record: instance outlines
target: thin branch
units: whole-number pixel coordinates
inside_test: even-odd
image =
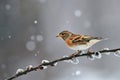
[[[95,54],[96,52],[100,52],[100,53],[106,53],[106,52],[116,52],[117,51],[120,50],[120,48],[117,48],[117,49],[111,49],[111,50],[100,50],[100,51],[96,51],[96,52],[89,52],[89,54],[88,53],[84,53],[84,54],[78,54],[78,53],[80,53],[80,52],[76,52],[72,54],[75,54],[74,56],[63,57],[63,58],[60,58],[55,60],[47,63],[43,63],[39,65],[37,67],[34,67],[30,69],[26,69],[26,70],[24,70],[23,72],[20,72],[20,73],[13,75],[13,76],[5,80],[12,80],[23,75],[26,75],[27,73],[32,72],[32,71],[43,70],[44,68],[43,66],[54,66],[54,64],[61,61],[64,61],[64,60],[70,60],[77,57],[89,56],[89,55]],[[77,53],[77,54],[76,54]]]

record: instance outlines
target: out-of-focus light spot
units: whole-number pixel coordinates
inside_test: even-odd
[[[32,35],[30,38],[31,40],[35,40],[35,36]]]
[[[89,21],[85,21],[84,25],[86,29],[87,28],[90,28],[91,27],[91,23]]]
[[[12,36],[10,35],[8,36],[9,40]]]
[[[37,54],[34,54],[34,56],[37,56]]]
[[[78,70],[74,72],[73,71],[72,76],[77,76],[81,75],[81,72],[82,71]]]
[[[11,9],[11,5],[10,4],[6,4],[5,6],[6,10],[10,10]]]
[[[77,75],[77,76],[81,74],[81,72],[79,70],[74,73]]]
[[[36,47],[36,43],[33,41],[29,41],[26,43],[26,47],[29,51],[33,51]]]
[[[35,19],[34,24],[37,24],[39,22],[36,20]]]
[[[41,35],[37,35],[36,38],[36,40],[40,42],[43,41],[43,36]]]
[[[76,17],[80,17],[82,14],[83,13],[79,10],[76,10],[75,9],[74,14]]]

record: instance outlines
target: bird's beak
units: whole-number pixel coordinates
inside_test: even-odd
[[[58,35],[55,37],[60,37]]]

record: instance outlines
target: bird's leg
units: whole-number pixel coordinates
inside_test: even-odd
[[[91,58],[91,53],[90,55],[91,52],[89,47],[87,53],[89,58],[90,56]]]
[[[82,51],[81,50],[76,50],[78,51],[69,56],[72,58],[75,58],[75,56],[80,54]]]
[[[87,53],[88,54],[92,53],[91,52],[89,47]]]

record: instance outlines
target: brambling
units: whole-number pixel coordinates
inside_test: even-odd
[[[87,35],[81,35],[75,34],[69,31],[63,31],[59,33],[56,37],[57,37],[63,40],[65,43],[70,49],[80,51],[89,49],[88,50],[89,53],[90,51],[90,47],[94,45],[96,43],[104,39],[101,37],[95,37]]]

